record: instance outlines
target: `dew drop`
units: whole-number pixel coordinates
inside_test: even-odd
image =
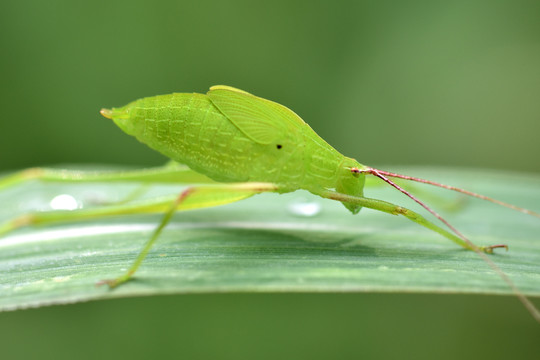
[[[314,201],[310,201],[303,199],[301,199],[294,202],[289,205],[289,210],[295,215],[307,217],[311,217],[317,215],[321,210],[321,206],[318,202]]]
[[[62,194],[53,198],[50,203],[50,207],[55,210],[72,210],[76,209],[80,207],[77,201],[73,196],[66,194]]]

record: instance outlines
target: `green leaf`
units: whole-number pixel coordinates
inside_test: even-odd
[[[115,217],[94,221],[21,229],[0,238],[0,309],[4,310],[106,298],[173,293],[216,292],[413,292],[511,294],[511,290],[476,253],[462,249],[444,238],[403,218],[365,209],[355,216],[346,211],[339,203],[319,198],[303,191],[283,195],[262,194],[240,202],[220,207],[177,213],[137,273],[135,279],[114,290],[94,286],[97,281],[118,276],[129,266],[160,219],[160,215]],[[509,244],[509,252],[501,251],[490,257],[516,284],[521,291],[530,296],[540,296],[540,220],[481,200],[470,199],[457,211],[449,212],[441,206],[441,200],[453,205],[463,199],[459,194],[423,186],[418,194],[436,208],[455,226],[477,244]],[[50,210],[50,203],[57,195],[68,194],[84,206],[95,206],[96,201],[119,201],[137,187],[132,184],[43,184],[32,182],[0,192],[0,222],[34,209]],[[403,172],[458,186],[538,211],[540,207],[540,176],[450,169],[409,169]],[[395,190],[386,187],[366,188],[366,195],[391,201],[419,211],[417,206]],[[181,186],[154,186],[144,197],[180,192]]]

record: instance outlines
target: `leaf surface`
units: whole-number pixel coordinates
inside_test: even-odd
[[[217,292],[409,292],[511,294],[511,290],[475,253],[463,250],[444,238],[403,218],[365,209],[353,217],[338,203],[301,191],[289,194],[262,194],[230,205],[177,213],[137,273],[135,279],[114,290],[94,286],[97,281],[118,276],[129,266],[160,219],[160,215],[114,217],[91,221],[20,229],[0,238],[0,309],[4,310],[106,298],[174,293]],[[450,222],[477,244],[509,244],[509,252],[501,251],[490,257],[516,284],[527,295],[540,297],[540,220],[479,200],[467,200],[457,211],[447,212],[441,204],[459,203],[463,197],[447,191],[422,186],[421,198],[429,191],[429,201]],[[33,209],[48,210],[56,196],[69,195],[82,206],[97,206],[95,202],[120,200],[137,186],[132,184],[43,184],[32,182],[0,192],[0,222]],[[451,169],[422,169],[403,169],[407,174],[420,176],[458,186],[538,211],[540,207],[540,176]],[[420,211],[417,206],[395,190],[381,186],[366,189],[366,195],[390,201]],[[183,188],[168,185],[152,187],[145,197],[177,193]]]

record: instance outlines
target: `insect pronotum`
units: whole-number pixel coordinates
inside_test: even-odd
[[[102,115],[112,120],[125,132],[171,159],[171,163],[159,168],[132,171],[97,173],[39,168],[32,168],[0,179],[0,189],[15,185],[30,179],[71,182],[92,181],[124,181],[194,183],[210,183],[206,186],[191,186],[174,198],[167,200],[146,201],[144,205],[128,204],[88,210],[82,209],[68,212],[32,213],[18,217],[0,226],[0,236],[21,226],[71,221],[122,214],[164,212],[164,217],[127,272],[117,278],[100,282],[113,288],[129,280],[137,270],[176,210],[207,207],[230,203],[264,192],[284,193],[303,189],[321,197],[339,201],[354,214],[364,207],[404,217],[437,233],[465,248],[476,252],[501,276],[535,318],[540,322],[540,313],[505,274],[486,256],[496,248],[506,248],[506,245],[477,246],[428,206],[390,179],[397,178],[419,182],[441,187],[493,202],[540,218],[540,214],[461,189],[431,181],[375,169],[341,154],[322,139],[297,115],[285,106],[228,86],[213,86],[206,94],[190,93],[177,93],[139,99],[119,108],[101,110]],[[375,176],[414,200],[444,224],[448,230],[434,224],[412,210],[381,200],[363,197],[365,175]]]

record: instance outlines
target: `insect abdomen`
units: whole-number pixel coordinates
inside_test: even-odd
[[[139,125],[137,133],[132,133],[137,139],[175,161],[186,164],[195,170],[217,181],[247,181],[249,177],[249,157],[253,150],[253,142],[240,132],[211,102],[206,95],[196,94],[175,93],[174,94],[151,97],[138,100],[127,106],[131,106],[129,121]]]

